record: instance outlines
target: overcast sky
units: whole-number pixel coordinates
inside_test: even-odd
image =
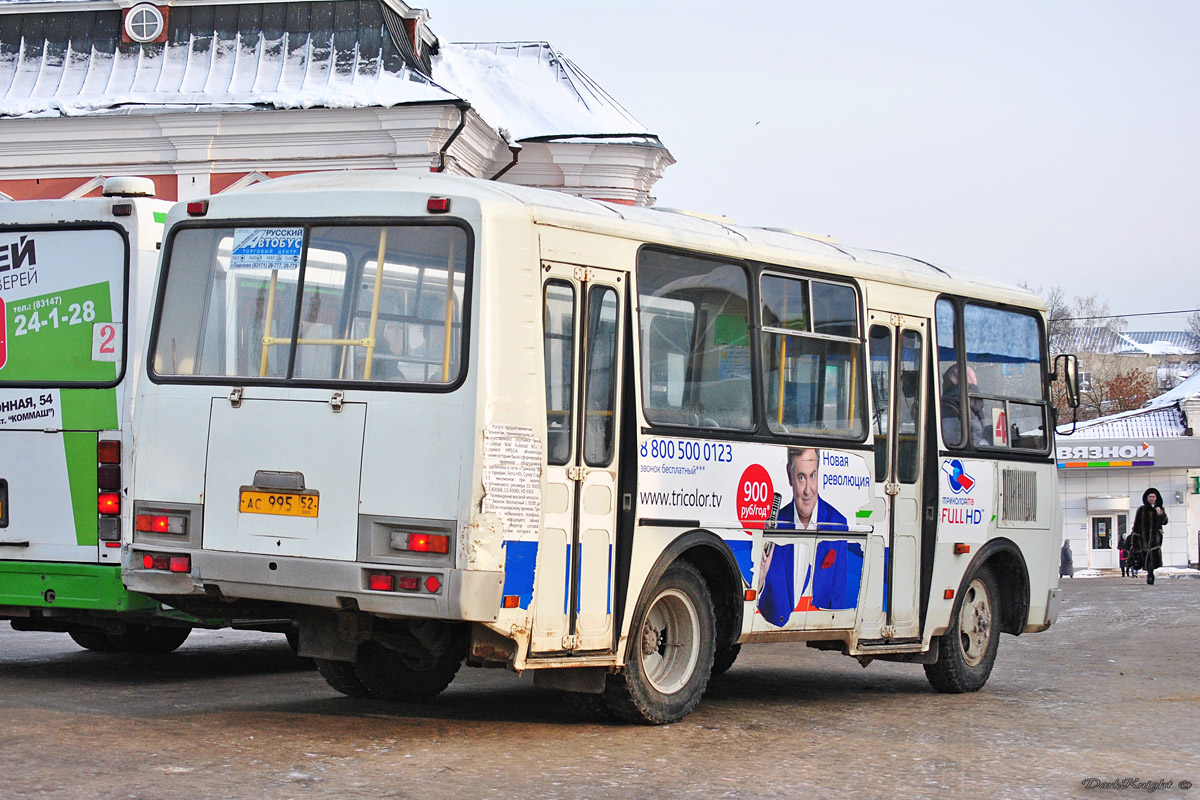
[[[1095,293],[1119,313],[1196,309],[1200,297],[1200,2],[1079,0],[980,2],[858,2],[854,0],[744,0],[740,3],[610,0],[592,3],[561,0],[411,0],[429,9],[434,33],[447,41],[547,40],[592,77],[663,141],[677,160],[653,190],[659,205],[724,214],[739,222],[829,234],[849,244],[899,252],[1014,282],[1063,287],[1069,295]],[[1130,318],[1131,330],[1185,328],[1185,316]]]

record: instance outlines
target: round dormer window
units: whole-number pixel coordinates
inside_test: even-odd
[[[134,41],[140,43],[151,42],[159,38],[163,32],[164,26],[164,20],[162,12],[155,6],[150,4],[139,4],[130,9],[126,17],[124,26],[126,34]]]

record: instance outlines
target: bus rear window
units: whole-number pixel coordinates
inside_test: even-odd
[[[156,330],[152,367],[156,375],[330,383],[367,381],[391,384],[445,385],[457,382],[463,363],[463,329],[469,255],[467,234],[456,226],[401,225],[279,226],[181,229],[172,239],[165,272],[166,285]]]
[[[0,231],[0,386],[113,386],[123,374],[124,354],[125,286],[128,258],[127,242],[121,233],[111,228],[64,228]]]

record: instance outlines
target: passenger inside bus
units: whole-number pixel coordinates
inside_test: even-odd
[[[963,429],[958,364],[952,364],[943,374],[941,404],[943,437],[947,445],[958,445],[963,443]],[[969,422],[970,442],[976,445],[986,445],[990,443],[987,435],[991,428],[984,418],[983,400],[971,396],[979,391],[975,370],[967,366],[967,380],[968,402],[967,415]]]

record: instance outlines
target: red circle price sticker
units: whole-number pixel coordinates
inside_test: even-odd
[[[763,529],[773,510],[774,492],[771,477],[765,468],[759,464],[751,464],[743,472],[738,482],[736,497],[737,516],[742,526],[747,529]]]

